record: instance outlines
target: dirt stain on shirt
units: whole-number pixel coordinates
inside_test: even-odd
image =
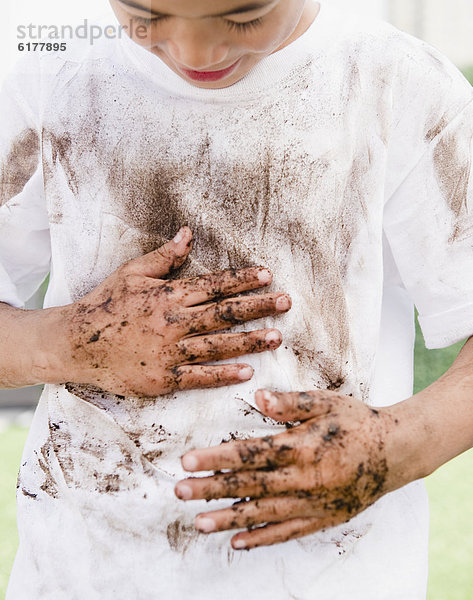
[[[167,525],[167,538],[170,548],[174,551],[184,555],[191,545],[198,538],[199,534],[193,525],[184,524],[181,520],[177,519]]]
[[[35,129],[30,128],[23,130],[13,142],[7,156],[0,169],[0,206],[4,204],[21,192],[26,184],[31,178],[37,169],[40,151],[40,142],[38,134]]]
[[[462,223],[462,215],[466,217],[467,211],[468,192],[471,167],[471,154],[463,151],[459,146],[459,137],[453,129],[445,133],[439,140],[434,150],[434,163],[437,182],[454,219],[453,229],[448,242],[453,243],[464,235],[464,223]]]

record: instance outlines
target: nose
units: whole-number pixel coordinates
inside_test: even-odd
[[[167,41],[167,51],[171,58],[181,66],[190,70],[203,70],[217,66],[225,62],[229,52],[229,45],[222,40],[216,37],[215,29],[210,26],[195,22],[182,22],[173,29],[173,33]]]

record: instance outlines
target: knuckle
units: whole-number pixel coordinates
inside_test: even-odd
[[[178,365],[170,368],[169,370],[169,374],[166,378],[166,386],[172,390],[181,389],[187,389],[192,383],[191,379],[185,376],[187,372]]]
[[[134,273],[134,271],[135,259],[130,259],[121,265],[117,268],[116,273],[123,278]]]
[[[231,324],[236,324],[241,323],[241,314],[242,304],[241,300],[234,300],[230,301],[217,302],[215,305],[215,316],[218,320],[223,322],[227,322]]]
[[[181,326],[185,324],[187,320],[186,315],[181,312],[182,311],[177,310],[174,306],[170,308],[168,304],[161,307],[164,309],[162,313],[162,317],[167,327],[177,326]]]
[[[167,263],[171,263],[175,259],[175,255],[170,249],[170,248],[165,245],[166,246],[162,246],[156,250],[155,251],[155,256],[160,262],[163,261]]]
[[[121,278],[123,282],[125,289],[131,290],[135,291],[141,287],[142,281],[142,277],[134,272],[130,269],[124,269],[121,273]]]
[[[302,446],[295,446],[292,451],[292,456],[295,464],[301,466],[309,464],[317,464],[319,459],[314,454],[314,448],[304,445]]]
[[[194,362],[198,361],[202,358],[201,354],[195,348],[189,347],[184,343],[186,342],[180,341],[176,346],[177,354],[179,355],[179,359],[184,360],[190,362]]]

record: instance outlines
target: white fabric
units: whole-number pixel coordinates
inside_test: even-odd
[[[413,301],[419,307],[424,334],[430,346],[448,345],[473,333],[470,149],[473,123],[471,87],[450,62],[429,46],[379,21],[360,21],[322,5],[321,13],[300,39],[265,59],[236,85],[220,90],[198,89],[179,78],[155,57],[129,40],[103,40],[90,47],[78,42],[65,53],[28,59],[9,81],[0,100],[3,119],[0,147],[3,205],[0,209],[0,299],[20,307],[52,266],[45,307],[76,301],[125,261],[159,246],[187,222],[195,233],[195,248],[181,276],[260,263],[274,272],[273,290],[287,290],[294,303],[289,314],[241,326],[238,330],[277,326],[285,337],[279,350],[245,358],[255,369],[255,377],[245,384],[218,390],[182,392],[147,401],[113,396],[86,386],[46,386],[24,452],[17,496],[20,546],[10,582],[7,600],[196,598],[326,599],[418,599],[425,598],[428,512],[423,484],[419,481],[386,496],[345,525],[279,545],[238,553],[230,548],[231,531],[208,536],[194,532],[193,521],[196,513],[232,503],[228,500],[183,502],[176,499],[172,487],[184,475],[178,458],[188,449],[218,444],[223,439],[264,435],[283,430],[254,409],[254,390],[267,387],[282,390],[339,389],[380,407],[404,399],[412,393]]]

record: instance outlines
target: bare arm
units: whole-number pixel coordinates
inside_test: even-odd
[[[419,465],[419,476],[426,476],[454,457],[473,447],[473,337],[470,337],[461,350],[457,358],[447,372],[428,387],[411,398],[390,408],[392,414],[397,414],[411,424],[407,437],[417,439],[417,458]]]
[[[38,384],[50,379],[60,381],[60,364],[52,358],[59,353],[54,349],[60,346],[59,334],[62,309],[28,310],[18,309],[4,303],[0,303],[0,388],[19,388]]]

